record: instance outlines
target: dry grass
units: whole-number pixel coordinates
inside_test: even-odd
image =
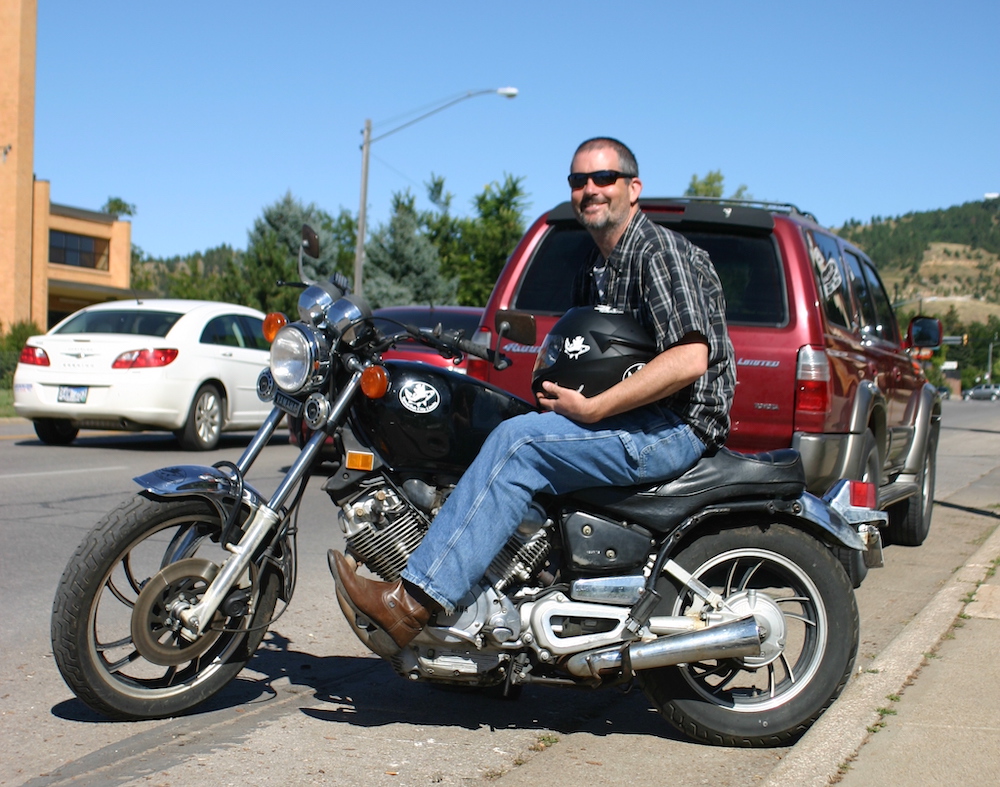
[[[903,301],[904,308],[943,317],[953,306],[962,322],[986,322],[990,316],[1000,317],[1000,257],[980,249],[974,250],[967,245],[952,243],[932,243],[925,252],[918,276],[909,271],[883,271],[883,280],[890,294],[899,301]]]

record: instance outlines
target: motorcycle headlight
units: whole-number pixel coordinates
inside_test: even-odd
[[[270,368],[274,381],[281,390],[293,394],[304,392],[317,388],[327,377],[330,367],[330,352],[326,341],[311,328],[301,323],[287,324],[279,330],[271,346],[270,357]]]

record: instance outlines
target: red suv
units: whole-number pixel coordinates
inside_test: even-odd
[[[792,447],[801,452],[810,491],[821,495],[840,477],[879,481],[879,506],[891,512],[889,538],[897,544],[920,545],[930,526],[941,403],[936,389],[928,383],[910,350],[939,345],[942,325],[934,318],[915,317],[902,337],[888,297],[875,268],[866,255],[793,206],[682,198],[641,200],[641,207],[652,220],[680,233],[710,254],[725,289],[729,330],[735,351],[738,383],[731,413],[733,427],[726,447],[746,452]],[[493,331],[509,311],[529,313],[535,317],[539,342],[570,304],[572,280],[594,251],[592,239],[576,220],[568,201],[539,218],[521,239],[500,276],[484,312],[478,340],[493,343]],[[501,341],[501,348],[514,362],[503,371],[471,358],[468,373],[531,400],[530,381],[537,347]]]

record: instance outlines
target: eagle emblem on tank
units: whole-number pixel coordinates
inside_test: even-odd
[[[421,380],[410,380],[399,391],[398,398],[403,407],[416,414],[428,414],[437,409],[441,403],[441,395],[435,387]]]

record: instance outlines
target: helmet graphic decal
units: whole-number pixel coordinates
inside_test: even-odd
[[[653,358],[656,353],[656,344],[636,318],[630,314],[605,308],[585,307],[573,307],[557,320],[546,336],[536,356],[532,377],[532,389],[537,394],[543,393],[544,382],[552,382],[562,387],[580,391],[586,397],[595,396],[620,382]]]
[[[591,347],[587,345],[583,336],[579,335],[573,338],[566,338],[564,345],[564,353],[571,359],[575,360],[590,351]]]
[[[639,363],[636,363],[628,367],[624,372],[622,376],[622,380],[623,380],[631,376],[641,369],[646,365],[643,361]]]
[[[421,381],[410,381],[400,389],[398,397],[403,407],[412,412],[419,414],[426,414],[434,411],[441,403],[440,393],[433,386]]]

